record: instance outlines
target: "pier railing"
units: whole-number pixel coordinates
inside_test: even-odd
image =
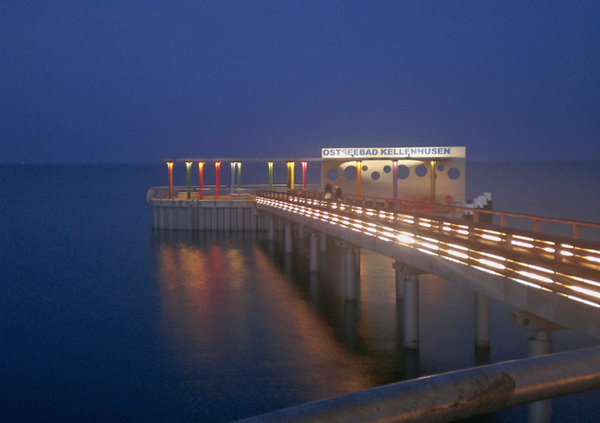
[[[173,186],[172,189],[167,186],[157,187],[150,188],[147,194],[147,201],[154,200],[189,200],[196,201],[208,199],[213,200],[217,197],[217,190],[218,192],[218,197],[224,197],[221,199],[232,199],[244,197],[253,197],[258,190],[270,190],[269,184],[253,184],[251,185],[242,185],[241,187],[228,185],[220,185],[218,190],[216,185],[207,185],[203,187],[201,196],[199,187]],[[284,192],[288,189],[286,184],[272,184],[273,191],[278,192]],[[306,185],[312,190],[318,190],[321,186],[317,184]]]
[[[418,213],[425,215],[443,216],[471,221],[475,223],[488,223],[497,225],[501,228],[510,227],[527,230],[536,233],[547,233],[570,237],[575,240],[582,238],[582,229],[586,230],[587,239],[600,241],[600,223],[585,222],[573,220],[538,216],[493,210],[459,206],[451,204],[433,204],[429,202],[422,202],[403,199],[394,199],[359,195],[349,194],[342,197],[345,204],[370,207],[379,210],[393,210]],[[313,198],[325,199],[324,192],[296,190],[298,194]]]
[[[297,192],[258,191],[257,196],[258,204],[301,215],[377,238],[383,241],[394,243],[489,273],[507,277],[521,284],[555,293],[600,308],[600,242],[570,239],[566,237],[492,225],[452,218],[449,214],[443,215],[429,214],[330,200]]]

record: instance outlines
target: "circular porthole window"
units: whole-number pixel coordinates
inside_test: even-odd
[[[415,172],[417,176],[422,177],[426,176],[428,172],[428,170],[426,166],[424,165],[420,165],[416,167]]]
[[[375,171],[373,173],[372,171],[371,178],[374,180],[379,180],[381,176],[379,172]]]
[[[348,180],[356,180],[357,174],[356,167],[354,166],[349,166],[345,168],[344,173],[344,177]]]
[[[387,165],[385,167],[384,165],[383,171],[386,173],[390,173],[392,169],[391,170],[391,166]]]
[[[460,170],[457,168],[453,167],[448,170],[448,177],[453,180],[455,180],[459,178],[461,174]]]
[[[404,165],[399,165],[398,168],[398,179],[404,180],[405,179],[409,177],[410,173],[410,169],[408,166]]]
[[[366,171],[368,170],[368,166],[367,165],[363,165],[361,169],[363,170],[361,171]]]
[[[339,175],[337,170],[335,169],[329,169],[327,172],[327,178],[332,181],[335,181],[338,177]]]
[[[440,171],[444,171],[445,167],[443,164],[441,164],[437,166],[437,170]]]

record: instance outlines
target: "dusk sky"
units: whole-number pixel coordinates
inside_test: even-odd
[[[600,159],[600,1],[235,1],[73,1],[6,0],[0,3],[0,163],[149,163],[168,157],[319,157],[322,147],[360,147],[467,146],[467,160],[525,160]]]

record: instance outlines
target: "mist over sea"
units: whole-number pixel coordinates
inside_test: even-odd
[[[168,185],[165,164],[146,165],[0,165],[1,196],[0,211],[0,415],[5,422],[171,422],[226,422],[286,407],[424,375],[526,357],[530,332],[510,322],[511,308],[492,299],[491,350],[486,354],[473,350],[473,293],[429,274],[421,276],[421,346],[419,354],[403,350],[392,260],[361,250],[361,301],[353,305],[343,300],[343,252],[331,244],[319,275],[309,275],[307,254],[282,255],[282,239],[269,243],[263,233],[199,233],[153,231],[145,196],[149,187]],[[467,162],[467,198],[491,192],[496,210],[600,223],[600,162]],[[554,422],[586,422],[600,418],[600,392],[593,391],[554,400]],[[556,352],[600,345],[598,340],[567,330],[552,334]],[[515,407],[476,421],[505,422],[526,421],[527,407]],[[265,165],[243,163],[242,183],[267,183]],[[184,165],[176,167],[175,184],[185,185]],[[309,182],[320,182],[317,166],[309,163]],[[284,166],[275,165],[276,182],[285,182]],[[600,241],[598,232],[591,231],[583,236]],[[231,183],[224,167],[222,183]],[[568,234],[570,228],[550,228]],[[215,183],[208,171],[206,184]]]

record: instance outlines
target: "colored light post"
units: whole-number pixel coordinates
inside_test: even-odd
[[[362,162],[360,161],[356,161],[356,193],[357,195],[361,195],[361,187],[362,183],[361,178],[361,166]]]
[[[216,196],[218,197],[220,194],[220,172],[221,162],[215,162],[216,183]]]
[[[393,167],[393,199],[396,200],[398,199],[398,194],[397,190],[398,182],[398,163],[396,160],[392,161]]]
[[[199,199],[203,199],[203,174],[204,162],[200,162],[198,163],[199,173]]]
[[[430,202],[435,205],[436,187],[435,189],[436,169],[436,162],[437,161],[434,160],[430,161],[431,171],[430,175],[431,173],[430,185],[431,183],[430,192]]]
[[[294,189],[294,172],[295,162],[291,161],[293,162],[287,162],[287,188],[290,189]]]
[[[173,162],[167,162],[169,178],[169,199],[173,199]]]
[[[303,186],[303,190],[306,190],[307,188],[307,163],[306,161],[302,161],[302,170]]]
[[[232,162],[230,163],[231,167],[231,184],[230,193],[233,193],[235,188],[235,174],[237,162]]]
[[[268,163],[269,182],[269,191],[273,191],[273,163],[274,162],[270,161]]]
[[[186,162],[186,175],[187,195],[187,199],[190,200],[191,198],[191,170],[192,162]]]

